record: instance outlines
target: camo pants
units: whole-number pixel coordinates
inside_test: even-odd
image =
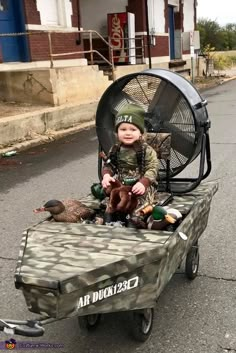
[[[145,194],[138,197],[138,204],[136,208],[133,213],[135,215],[137,215],[139,210],[149,205],[152,205],[156,203],[157,197],[157,191],[155,186],[149,186],[146,191]]]

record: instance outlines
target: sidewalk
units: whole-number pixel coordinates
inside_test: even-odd
[[[0,155],[13,150],[18,151],[53,140],[78,131],[94,126],[96,109],[98,102],[80,105],[68,104],[55,107],[40,106],[36,105],[30,106],[14,103],[12,103],[12,106],[3,102],[0,102],[0,109],[1,113],[0,120]]]
[[[88,104],[78,105],[69,104],[61,106],[53,107],[36,105],[20,104],[13,102],[0,102],[0,155],[13,150],[18,151],[56,139],[79,131],[94,126],[95,120],[95,116],[98,102],[93,102]],[[206,89],[213,87],[236,78],[236,68],[224,71],[223,76],[206,79],[196,80],[195,87],[201,92]]]

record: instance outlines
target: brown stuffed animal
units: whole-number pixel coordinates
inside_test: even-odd
[[[111,214],[116,212],[120,212],[128,214],[130,214],[134,211],[138,204],[137,196],[132,193],[132,186],[128,186],[122,185],[120,181],[116,180],[116,181],[111,183],[110,187],[106,189],[106,194],[110,195],[108,205],[106,209],[106,213]]]

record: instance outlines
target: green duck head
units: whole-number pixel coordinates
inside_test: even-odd
[[[158,220],[163,220],[167,214],[166,208],[165,210],[163,207],[159,206],[154,206],[152,213],[152,215],[153,219]]]

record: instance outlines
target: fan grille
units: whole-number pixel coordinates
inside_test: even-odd
[[[145,107],[148,107],[154,96],[162,80],[156,77],[144,75],[138,75],[133,79],[129,81],[127,85],[123,88],[123,92],[124,92],[131,97],[132,97],[132,101],[133,101]]]

